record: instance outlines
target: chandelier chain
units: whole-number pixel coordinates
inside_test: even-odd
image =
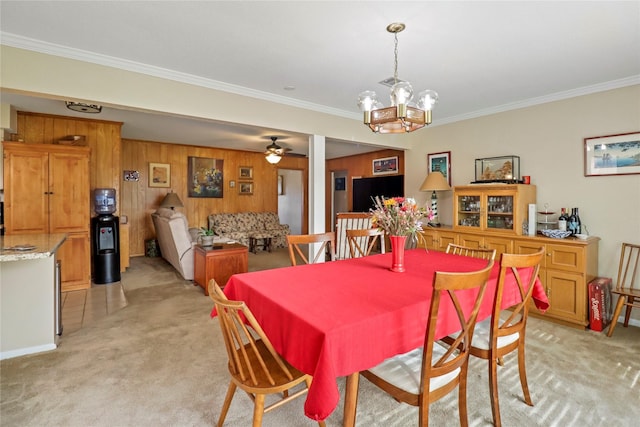
[[[398,71],[397,73],[398,65],[398,36],[396,31],[394,34],[394,41],[395,39],[394,46],[394,83],[398,83]]]

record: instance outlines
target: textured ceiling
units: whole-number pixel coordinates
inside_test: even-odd
[[[415,90],[435,89],[440,95],[432,126],[557,99],[640,83],[640,1],[506,2],[464,1],[452,2],[345,2],[151,1],[126,2],[100,1],[1,1],[0,8],[2,44],[65,56],[155,75],[203,79],[210,87],[360,120],[355,98],[362,90],[373,89],[387,104],[388,88],[377,83],[393,75],[393,36],[384,30],[390,22],[404,22],[408,28],[399,35],[399,77],[412,83]],[[175,142],[175,129],[180,129],[180,140],[197,145],[227,146],[233,137],[233,147],[260,151],[270,142],[268,135],[280,135],[279,142],[299,153],[307,153],[307,135],[182,117],[106,108],[100,119],[124,121],[123,137]],[[60,102],[2,92],[2,101],[30,111],[77,116]],[[366,145],[329,140],[326,153],[329,158],[369,150]]]

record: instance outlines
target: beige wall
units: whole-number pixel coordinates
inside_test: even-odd
[[[640,175],[584,177],[584,138],[630,132],[640,131],[640,86],[633,86],[493,115],[430,128],[423,132],[419,140],[414,140],[411,155],[405,156],[406,194],[414,194],[425,202],[428,195],[417,190],[426,174],[426,159],[428,153],[451,151],[452,185],[463,185],[475,180],[475,159],[505,155],[516,155],[520,157],[522,175],[530,175],[532,183],[536,185],[538,205],[549,204],[550,209],[579,207],[581,220],[588,228],[589,233],[600,237],[599,254],[599,275],[616,278],[620,246],[623,241],[640,243]],[[452,223],[452,198],[450,193],[439,195],[440,222]],[[640,319],[640,312],[636,309],[634,318]]]

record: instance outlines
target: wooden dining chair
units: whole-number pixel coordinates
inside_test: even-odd
[[[623,307],[626,306],[625,318],[623,326],[628,327],[631,312],[632,308],[640,308],[640,281],[637,281],[640,272],[638,268],[640,256],[640,245],[628,243],[623,243],[621,251],[619,266],[615,288],[611,293],[619,296],[615,308],[607,336],[611,337],[616,326],[617,320],[621,313]]]
[[[341,212],[336,214],[335,235],[336,233],[336,245],[335,249],[336,255],[336,259],[346,259],[350,257],[350,252],[345,230],[352,229],[367,229],[371,228],[372,220],[372,215],[368,212]]]
[[[458,393],[460,425],[468,426],[466,387],[468,360],[472,337],[479,309],[494,262],[490,260],[485,268],[477,271],[461,273],[447,272],[436,272],[433,281],[433,290],[430,309],[423,346],[409,352],[387,359],[375,367],[360,374],[398,401],[419,407],[419,426],[428,426],[430,404],[446,395],[457,387]],[[442,300],[448,300],[447,303],[452,304],[457,315],[450,316],[460,322],[455,326],[460,328],[453,343],[448,347],[435,341],[436,326],[439,319],[438,315]],[[469,292],[475,293],[470,301],[465,299]]]
[[[228,367],[231,378],[217,425],[219,427],[223,425],[235,392],[238,387],[247,393],[254,403],[253,427],[261,426],[264,414],[292,400],[304,395],[311,383],[311,376],[304,374],[293,367],[277,353],[250,310],[243,301],[229,301],[213,278],[208,283],[209,294],[214,303],[229,359]],[[277,394],[281,397],[265,408],[265,396]],[[305,387],[291,394],[287,391],[305,382]],[[319,421],[320,426],[325,427],[324,421]]]
[[[490,260],[495,260],[496,250],[494,249],[473,248],[455,244],[449,243],[446,249],[446,253],[448,253]]]
[[[491,317],[477,324],[474,332],[470,354],[476,357],[488,360],[490,397],[494,424],[497,427],[501,426],[497,377],[497,365],[502,364],[503,356],[517,350],[519,375],[525,401],[529,406],[533,406],[527,382],[525,359],[525,334],[529,308],[540,265],[545,252],[543,247],[538,252],[523,255],[502,253],[501,258],[499,275],[495,293],[493,297],[494,303]],[[521,302],[505,310],[500,309],[505,282],[508,276],[514,277],[521,298]],[[452,337],[447,337],[443,341],[450,342]]]
[[[384,231],[375,228],[371,229],[349,229],[345,232],[349,247],[351,258],[369,256],[378,241],[380,244],[380,249],[381,253],[385,253],[385,246]]]
[[[327,259],[322,257],[327,257],[332,261],[336,260],[335,251],[335,235],[332,231],[324,233],[303,235],[287,235],[289,255],[292,266],[296,266],[298,262],[299,257],[304,264],[317,263],[322,259],[325,260]],[[308,251],[309,258],[305,253],[304,249],[312,248]],[[319,247],[313,247],[313,244],[321,244]],[[310,256],[314,254],[313,258]]]

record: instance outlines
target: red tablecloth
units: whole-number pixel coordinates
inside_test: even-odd
[[[386,254],[326,263],[276,269],[233,275],[223,290],[230,300],[244,300],[279,353],[296,368],[314,377],[305,404],[305,414],[316,421],[326,419],[337,406],[340,397],[336,378],[373,367],[389,357],[409,351],[422,345],[430,303],[434,271],[459,272],[477,270],[487,264],[482,260],[420,249],[406,251],[405,257],[406,273],[390,272],[391,254]],[[440,309],[436,338],[440,338],[458,330],[455,314],[445,298]],[[499,268],[497,263],[490,279],[478,320],[490,317]],[[503,307],[509,307],[520,301],[520,296],[513,279],[505,286]],[[549,307],[542,285],[538,282],[534,291],[536,306],[543,312]]]

